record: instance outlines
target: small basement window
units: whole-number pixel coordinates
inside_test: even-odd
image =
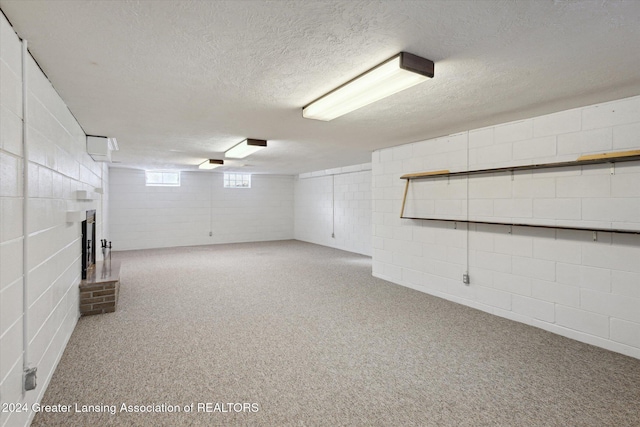
[[[145,171],[145,180],[147,186],[180,186],[180,171]]]
[[[251,188],[251,174],[225,173],[224,176],[224,188]]]

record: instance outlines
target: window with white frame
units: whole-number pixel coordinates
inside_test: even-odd
[[[147,186],[180,186],[180,171],[145,171],[145,181]]]
[[[224,188],[251,188],[251,174],[229,173],[224,173]]]

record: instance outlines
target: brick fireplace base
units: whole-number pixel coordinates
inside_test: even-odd
[[[106,263],[102,262],[98,262],[88,274],[86,280],[82,280],[80,284],[80,314],[83,316],[108,313],[116,311],[119,291],[119,280],[120,266],[119,262],[115,262],[107,261]]]

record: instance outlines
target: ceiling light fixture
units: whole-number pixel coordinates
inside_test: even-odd
[[[400,53],[339,87],[324,95],[303,108],[303,117],[317,120],[328,121],[420,83],[434,76],[434,63],[430,60],[405,52]]]
[[[208,159],[199,165],[199,169],[204,169],[208,170],[223,166],[224,162],[223,160],[212,159]]]
[[[232,158],[243,158],[252,154],[259,150],[267,147],[267,140],[250,139],[246,139],[225,152],[225,157]]]

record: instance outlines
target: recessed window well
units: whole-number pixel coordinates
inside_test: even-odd
[[[224,173],[224,188],[251,188],[251,174],[229,173]]]
[[[180,186],[180,171],[145,171],[145,182],[147,186]]]

